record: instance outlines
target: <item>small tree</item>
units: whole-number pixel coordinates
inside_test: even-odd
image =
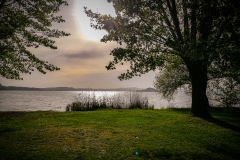
[[[191,90],[191,80],[189,76],[189,74],[186,67],[180,59],[173,61],[176,63],[168,63],[166,67],[160,71],[159,72],[155,77],[154,86],[158,92],[162,94],[165,99],[171,100],[176,92],[178,88],[184,87],[186,92],[190,92],[188,91]],[[177,58],[176,56],[175,59]]]
[[[59,68],[45,61],[39,59],[32,53],[28,49],[28,47],[32,47],[37,48],[40,46],[44,46],[53,49],[58,49],[54,45],[55,41],[49,38],[57,38],[70,35],[69,34],[59,30],[51,28],[53,22],[59,23],[64,22],[61,16],[55,16],[54,14],[58,12],[61,5],[67,5],[67,2],[63,0],[0,0],[0,75],[5,78],[12,79],[21,80],[20,73],[30,73],[36,69],[40,72],[45,74],[47,70],[52,71],[59,70]]]

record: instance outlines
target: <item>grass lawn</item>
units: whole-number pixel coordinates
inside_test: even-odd
[[[137,159],[222,159],[226,160],[235,159],[239,159],[240,155],[240,108],[211,108],[210,112],[215,119],[210,121],[189,116],[189,109],[173,109],[151,110],[142,110],[138,109],[132,110],[103,110],[80,112],[0,112],[0,159],[7,159],[11,160],[16,159],[83,159],[130,159],[128,160]]]

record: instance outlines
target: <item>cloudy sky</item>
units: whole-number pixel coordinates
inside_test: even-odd
[[[107,71],[105,67],[113,57],[109,54],[112,49],[118,46],[116,43],[104,43],[100,42],[101,37],[107,32],[103,31],[97,31],[90,27],[90,19],[84,14],[83,7],[85,6],[95,12],[99,12],[102,14],[108,14],[115,15],[112,5],[105,0],[68,0],[69,6],[63,6],[58,14],[62,15],[66,22],[59,24],[53,24],[54,27],[71,34],[71,36],[58,39],[56,39],[57,50],[52,50],[48,48],[40,47],[37,49],[30,49],[34,54],[41,59],[45,60],[61,68],[60,71],[48,72],[46,74],[42,74],[36,71],[30,75],[22,74],[23,81],[11,80],[0,77],[0,81],[2,85],[9,86],[41,87],[68,87],[83,88],[87,87],[94,88],[108,88],[131,87],[145,88],[149,87],[153,87],[153,84],[155,73],[151,72],[140,77],[136,77],[129,80],[120,81],[117,77],[128,69],[128,65],[118,66],[116,70],[111,71]]]

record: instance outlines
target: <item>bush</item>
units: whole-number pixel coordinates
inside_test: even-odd
[[[137,108],[142,109],[149,109],[149,108],[153,109],[155,107],[151,106],[148,106],[148,101],[147,97],[143,97],[141,92],[129,92],[117,93],[112,95],[102,94],[103,95],[97,97],[95,92],[81,92],[75,98],[74,102],[71,103],[66,106],[66,111],[91,111],[95,110],[108,108],[111,109],[133,109]]]

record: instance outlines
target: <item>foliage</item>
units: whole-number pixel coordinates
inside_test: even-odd
[[[50,38],[57,38],[70,35],[60,30],[51,28],[53,23],[60,23],[64,22],[61,16],[54,15],[59,11],[60,6],[64,5],[68,5],[66,1],[62,0],[36,0],[1,0],[0,3],[0,76],[10,79],[23,80],[20,76],[21,73],[27,73],[29,74],[36,69],[40,72],[45,74],[47,70],[52,71],[60,69],[46,61],[41,60],[34,55],[31,51],[30,47],[37,48],[41,46],[47,47],[53,49],[58,49],[54,45],[55,41]]]
[[[107,0],[112,3],[116,13],[115,17],[108,15],[102,15],[99,13],[94,13],[85,7],[85,12],[91,19],[91,26],[96,29],[101,29],[106,30],[108,34],[101,39],[102,42],[114,41],[123,46],[113,49],[110,54],[115,58],[105,67],[109,70],[116,69],[116,64],[130,63],[130,69],[118,76],[120,80],[127,79],[158,69],[162,72],[158,79],[162,79],[160,84],[165,84],[166,79],[174,78],[171,82],[169,86],[160,85],[159,88],[163,90],[167,95],[171,95],[182,84],[190,82],[192,91],[192,107],[191,114],[195,116],[204,117],[210,116],[207,110],[209,103],[206,95],[207,81],[210,79],[232,77],[238,82],[240,78],[240,44],[239,40],[240,38],[240,12],[238,8],[240,7],[240,1],[228,0],[215,0],[211,1],[205,0],[200,1],[186,0],[151,0],[147,1],[143,0],[133,0],[129,1],[121,0]],[[183,70],[183,76],[179,73],[175,75],[179,70]],[[175,78],[181,76],[179,80]],[[171,89],[167,91],[170,86]]]
[[[169,100],[173,98],[174,93],[176,93],[178,88],[184,87],[183,88],[185,89],[185,93],[187,94],[191,93],[191,88],[190,77],[187,75],[186,70],[179,68],[182,65],[179,65],[178,68],[171,67],[171,70],[166,71],[166,70],[161,71],[157,74],[155,78],[154,85],[158,92],[165,98],[169,99]],[[220,102],[220,105],[226,107],[233,107],[240,104],[240,84],[232,78],[230,77],[226,77],[228,78],[218,78],[209,80],[208,83],[207,94],[210,99]]]
[[[180,58],[178,62],[177,60],[176,63],[168,63],[168,65],[158,73],[155,77],[154,86],[158,92],[162,94],[163,97],[169,100],[171,100],[172,99],[174,94],[176,93],[178,88],[183,87],[185,88],[186,92],[188,91],[189,93],[189,88],[191,88],[191,80],[187,71],[187,69],[186,67],[182,62]]]
[[[211,87],[209,90],[209,95],[211,98],[216,100],[219,101],[222,106],[229,107],[235,107],[235,106],[240,104],[240,84],[233,80],[235,79],[232,78],[226,78],[224,79],[216,80],[211,83]]]
[[[0,112],[0,159],[8,160],[21,159],[32,159],[36,160],[47,159],[62,159],[66,160],[81,159],[87,160],[96,159],[136,159],[140,160],[153,159],[197,159],[207,159],[232,160],[239,159],[240,153],[240,134],[239,130],[240,126],[240,108],[211,108],[210,113],[218,120],[215,122],[209,122],[203,119],[188,116],[189,109],[136,110],[101,110],[90,112]],[[136,151],[140,153],[136,157]]]
[[[139,92],[120,93],[116,93],[112,95],[103,94],[99,96],[94,92],[93,93],[89,92],[83,92],[78,94],[78,95],[72,103],[67,105],[66,107],[66,111],[91,111],[95,110],[108,108],[109,109],[133,109],[137,108],[142,109],[153,108],[148,105],[148,101],[147,97],[143,97],[141,93]]]
[[[99,13],[94,13],[85,7],[85,11],[92,21],[91,26],[96,29],[104,29],[109,33],[101,39],[102,42],[115,41],[121,45],[124,43],[127,47],[112,49],[111,54],[114,58],[107,67],[108,70],[115,69],[115,64],[127,62],[130,62],[131,66],[127,73],[124,73],[118,78],[123,79],[128,79],[158,68],[165,68],[166,62],[173,63],[180,58],[186,64],[186,57],[190,60],[204,60],[207,66],[214,63],[212,71],[217,68],[221,68],[227,70],[227,66],[231,66],[234,64],[227,64],[227,62],[235,63],[236,67],[239,67],[239,62],[236,60],[239,55],[239,47],[231,41],[238,43],[238,38],[239,19],[237,15],[239,12],[236,8],[240,3],[229,0],[225,0],[220,2],[216,1],[191,1],[183,0],[179,1],[171,0],[173,1],[165,0],[161,1],[157,0],[145,1],[141,1],[134,0],[130,1],[112,0],[107,1],[112,3],[117,15],[115,18],[110,15],[102,15]],[[224,65],[218,64],[220,60]]]

